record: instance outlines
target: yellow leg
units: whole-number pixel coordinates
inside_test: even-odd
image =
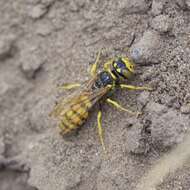
[[[108,71],[111,75],[113,79],[116,79],[115,75],[111,72],[111,70],[110,66],[112,65],[113,61],[113,59],[111,59],[107,61],[104,65],[104,70]]]
[[[103,135],[102,120],[102,113],[103,112],[99,111],[97,117],[98,128],[98,132],[101,144],[102,144],[103,149],[105,153],[106,155],[107,153],[106,148],[105,147]]]
[[[111,64],[113,63],[113,59],[111,59],[107,61],[104,65],[104,69],[107,70],[109,69]]]
[[[126,89],[124,88],[131,90],[147,90],[152,91],[153,89],[149,87],[141,86],[142,87],[138,86],[128,85],[124,84],[120,84],[120,86],[122,89]]]
[[[93,64],[90,70],[90,72],[91,76],[95,76],[96,75],[98,66],[99,66],[101,53],[102,53],[102,49],[100,50],[99,50],[97,55],[95,63]]]
[[[112,100],[109,98],[107,98],[106,101],[108,103],[120,110],[123,111],[127,112],[132,115],[136,115],[137,116],[141,114],[141,112],[135,112],[127,109],[123,107],[117,102],[113,100]]]
[[[68,90],[80,87],[82,85],[78,83],[72,83],[70,84],[65,84],[61,86],[56,87],[59,89]]]

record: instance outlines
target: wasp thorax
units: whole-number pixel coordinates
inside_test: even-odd
[[[105,71],[101,71],[103,72],[100,72],[97,79],[94,84],[93,89],[96,89],[101,88],[113,83],[113,80],[109,72]]]

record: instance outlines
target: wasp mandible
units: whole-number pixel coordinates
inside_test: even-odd
[[[69,84],[61,86],[61,88],[69,90],[75,88],[79,88],[74,91],[67,97],[66,97],[59,102],[58,103],[50,114],[59,120],[59,126],[61,129],[61,134],[64,135],[76,129],[84,123],[88,117],[90,111],[94,106],[97,102],[103,101],[115,107],[120,110],[127,112],[132,115],[136,115],[140,112],[134,112],[121,106],[117,101],[113,100],[110,96],[119,88],[123,89],[138,90],[152,90],[151,88],[142,86],[138,86],[128,85],[127,83],[123,83],[123,81],[128,81],[135,72],[134,64],[129,58],[125,57],[116,57],[105,62],[104,66],[102,71],[98,72],[97,71],[100,63],[101,49],[98,53],[95,63],[91,67],[90,72],[91,78],[87,81],[82,84],[77,83]],[[97,124],[99,137],[104,151],[106,152],[103,135],[102,122],[102,112],[100,108],[97,115]]]

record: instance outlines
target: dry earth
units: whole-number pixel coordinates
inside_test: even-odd
[[[0,161],[0,190],[7,190],[137,190],[190,190],[190,148],[190,138],[188,134],[190,130],[190,0],[184,0],[85,0],[0,0],[0,7]],[[48,113],[52,110],[56,100],[67,95],[65,91],[58,92],[55,87],[63,83],[85,81],[88,77],[89,65],[94,62],[97,52],[100,48],[105,48],[102,61],[118,55],[126,55],[133,59],[137,66],[138,75],[130,84],[153,86],[153,92],[121,91],[113,96],[124,105],[143,112],[139,118],[132,117],[124,113],[115,110],[106,105],[104,107],[103,124],[105,131],[105,140],[109,156],[105,158],[97,136],[96,121],[96,109],[81,130],[67,138],[63,138],[59,135],[55,121],[48,117]]]

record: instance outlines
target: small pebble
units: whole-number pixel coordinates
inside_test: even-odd
[[[153,16],[155,16],[161,14],[163,10],[163,2],[157,0],[153,0],[152,4],[152,8],[151,12]]]
[[[51,34],[52,30],[53,32],[53,27],[51,23],[48,21],[41,21],[41,22],[37,24],[36,30],[36,34],[43,36],[47,36],[47,35]]]
[[[190,10],[190,0],[186,0],[185,2],[188,10]]]
[[[120,8],[123,12],[124,10],[124,13],[128,14],[132,14],[136,13],[140,14],[147,13],[150,4],[145,1],[147,0],[124,0],[126,1],[121,1],[119,2]]]
[[[139,95],[137,101],[138,99],[138,105],[139,109],[141,109],[146,105],[149,100],[149,98],[150,92],[146,91],[143,92],[139,94],[141,95]]]
[[[135,44],[131,47],[130,51],[130,55],[133,60],[137,63],[147,63],[145,64],[154,63],[159,63],[159,59],[161,54],[161,38],[159,34],[155,31],[147,30],[149,31],[145,31],[141,39]]]
[[[0,155],[2,155],[4,153],[5,149],[5,145],[3,141],[3,138],[0,138]]]
[[[169,108],[169,110],[167,106],[152,102],[149,102],[146,107],[146,110],[148,114],[149,112],[148,118],[151,122],[151,135],[153,144],[155,144],[159,145],[159,148],[163,149],[174,146],[175,145],[182,141],[187,129],[188,129],[190,124],[189,117],[185,115],[180,114],[179,112],[174,109]]]
[[[29,11],[29,16],[34,19],[37,19],[41,17],[46,14],[48,10],[47,6],[46,6],[42,4],[38,4],[32,8],[31,9],[30,13]]]
[[[20,60],[21,71],[25,74],[26,78],[30,79],[35,78],[36,74],[36,72],[40,70],[45,62],[45,57],[41,56],[40,53],[35,53],[37,52],[32,50],[28,49],[30,50],[26,50],[22,52],[21,53],[21,62]]]
[[[181,113],[185,114],[189,114],[190,112],[190,104],[186,104],[188,105],[183,105],[181,108]]]
[[[148,152],[148,146],[147,148],[146,144],[143,139],[142,133],[143,129],[143,125],[138,122],[134,123],[134,126],[127,130],[126,136],[124,137],[126,137],[127,151],[135,154],[144,154],[147,150]]]
[[[32,60],[36,59],[31,58],[31,61],[29,61],[22,64],[22,68],[21,68],[23,72],[26,76],[26,77],[32,79],[30,78],[35,78],[36,71],[40,69],[43,64],[44,63],[40,61],[34,62],[36,63],[32,62]]]
[[[186,7],[185,0],[175,0],[176,4],[182,9],[184,10]]]
[[[0,82],[1,89],[0,87],[0,95],[1,97],[7,93],[11,87],[8,83],[2,80]]]
[[[12,56],[13,52],[13,50],[12,52],[13,48],[15,40],[15,36],[0,36],[0,60],[3,60]]]
[[[151,23],[151,27],[155,30],[161,33],[169,32],[172,28],[172,22],[170,18],[168,17],[170,16],[164,15],[158,15],[160,16],[156,16],[155,19],[154,17]]]

